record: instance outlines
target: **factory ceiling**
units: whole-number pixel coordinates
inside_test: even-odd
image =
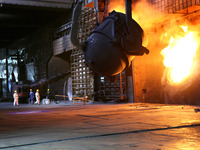
[[[0,50],[6,48],[17,40],[26,36],[34,31],[39,28],[51,22],[55,19],[68,12],[72,8],[73,2],[76,0],[1,0],[0,3]]]

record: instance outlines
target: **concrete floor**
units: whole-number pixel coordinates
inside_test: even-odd
[[[41,105],[26,105],[14,106],[10,103],[0,103],[0,149],[19,150],[134,150],[180,150],[184,149],[188,150],[200,150],[200,112],[195,113],[193,109],[200,108],[196,106],[170,105],[150,104],[143,104],[139,103],[135,104],[100,104],[78,105],[72,105],[64,102],[59,104]]]

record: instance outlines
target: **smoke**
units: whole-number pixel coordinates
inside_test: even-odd
[[[139,23],[139,25],[143,28],[144,32],[146,35],[144,40],[145,46],[148,44],[148,39],[152,38],[152,33],[154,36],[155,39],[155,35],[156,37],[155,41],[153,42],[158,42],[162,43],[166,45],[166,39],[167,38],[163,39],[163,33],[169,32],[169,36],[171,31],[173,34],[175,29],[171,27],[174,26],[177,24],[176,20],[182,16],[179,14],[174,15],[168,14],[165,13],[161,11],[159,12],[155,9],[156,5],[150,3],[145,0],[141,0],[141,1],[132,4],[132,17],[135,21]],[[109,4],[109,6],[108,11],[111,12],[114,10],[117,12],[125,13],[125,0],[111,0]]]
[[[149,2],[145,0],[141,0],[141,1],[132,4],[132,18],[138,22],[142,27],[143,29],[147,28],[151,28],[155,26],[158,23],[166,22],[168,20],[172,20],[178,17],[168,16],[166,16],[166,14],[162,12],[158,12],[155,8],[155,5],[150,3]],[[111,12],[114,10],[117,12],[125,13],[125,0],[111,0],[109,4],[109,6],[108,11]]]
[[[125,13],[125,1],[123,0],[111,0],[108,7],[108,12],[112,12],[114,10],[117,12]]]

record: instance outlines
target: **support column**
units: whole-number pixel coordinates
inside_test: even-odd
[[[98,74],[94,73],[93,76],[94,74],[94,101],[98,101],[99,97],[99,96],[100,92],[99,94],[100,90],[100,76]]]
[[[8,98],[9,92],[9,85],[8,82],[9,84],[8,77],[9,79],[8,70],[8,59],[9,51],[7,47],[6,50],[6,95]]]
[[[17,56],[17,60],[18,72],[18,82],[21,81],[21,74],[20,76],[21,73],[20,60],[19,50],[17,48],[17,54],[16,52]]]

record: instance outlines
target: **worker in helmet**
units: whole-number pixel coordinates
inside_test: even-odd
[[[35,94],[36,100],[35,104],[41,105],[40,104],[40,97],[39,90],[37,89]]]
[[[46,95],[47,93],[46,99],[49,99],[50,94],[50,90],[48,89],[47,88],[47,92]]]
[[[16,104],[18,107],[19,103],[18,105],[18,99],[19,97],[16,89],[13,95],[14,101],[13,105],[15,106]]]
[[[29,92],[30,98],[30,104],[33,104],[34,95],[34,91],[33,93],[32,89],[30,89],[30,94]]]

